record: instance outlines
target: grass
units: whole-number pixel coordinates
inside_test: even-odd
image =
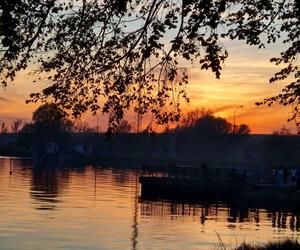
[[[227,248],[225,245],[218,234],[217,234],[219,241],[219,249],[222,250],[231,250],[229,249],[236,250],[300,250],[300,245],[298,241],[297,240],[287,239],[282,241],[276,242],[271,242],[263,244],[250,244],[242,243],[240,246],[232,248],[233,247]]]
[[[257,245],[255,245],[243,243],[238,247],[234,249],[236,250],[300,250],[300,245],[298,241],[296,240],[292,240],[288,239],[283,241],[278,242],[274,242],[263,244]]]

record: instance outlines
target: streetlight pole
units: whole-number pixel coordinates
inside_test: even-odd
[[[234,114],[233,129],[233,133],[236,134],[236,113],[238,109],[243,108],[243,105],[242,105],[238,107],[234,110]]]

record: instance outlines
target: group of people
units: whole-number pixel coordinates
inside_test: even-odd
[[[272,175],[274,183],[276,183],[277,185],[296,184],[299,188],[300,182],[300,175],[299,171],[295,168],[289,169],[285,167],[280,167],[278,168],[273,168],[272,171]]]
[[[263,170],[262,168],[250,169],[243,167],[238,168],[234,167],[231,168],[229,174],[230,180],[231,182],[252,183],[258,183],[264,181],[270,182],[279,186],[286,185],[296,185],[298,190],[300,190],[300,171],[295,168],[289,168],[280,166],[282,167],[274,168],[272,170],[271,180],[267,169]]]

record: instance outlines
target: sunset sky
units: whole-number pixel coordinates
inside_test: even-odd
[[[232,123],[233,121],[233,113],[236,107],[241,105],[245,106],[237,111],[236,120],[237,124],[245,123],[249,125],[253,134],[268,134],[285,126],[289,128],[294,132],[295,128],[294,123],[288,123],[287,120],[291,107],[283,107],[276,105],[273,107],[259,107],[255,106],[255,102],[279,93],[285,83],[269,84],[268,80],[278,68],[269,62],[270,58],[278,55],[284,49],[283,45],[273,45],[266,49],[257,50],[257,48],[248,46],[242,42],[236,41],[225,41],[225,45],[229,53],[229,57],[223,66],[222,76],[220,80],[216,79],[210,71],[204,71],[199,69],[199,65],[188,65],[190,81],[188,88],[188,93],[191,101],[189,105],[183,104],[185,111],[204,107],[212,110],[217,115],[226,118]],[[20,72],[14,84],[9,86],[5,89],[1,88],[0,93],[0,120],[9,123],[16,118],[21,118],[28,122],[31,120],[32,113],[39,104],[25,104],[26,99],[30,93],[42,88],[43,84],[32,83],[33,77],[26,72]],[[100,117],[99,124],[102,130],[106,129],[107,117]],[[88,121],[91,126],[96,126],[96,118],[88,115],[84,119]],[[132,121],[133,115],[129,114],[127,118]]]

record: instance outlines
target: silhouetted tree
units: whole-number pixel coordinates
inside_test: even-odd
[[[29,133],[34,132],[34,125],[31,123],[25,123],[20,132],[23,133]]]
[[[142,131],[143,134],[153,136],[155,135],[156,131],[154,126],[153,123],[149,123],[151,124],[148,124],[146,128]]]
[[[216,117],[212,115],[208,114],[196,122],[194,127],[195,129],[198,133],[209,134],[226,134],[231,133],[232,129],[232,125],[225,119],[220,117]]]
[[[245,124],[242,124],[238,126],[236,130],[236,134],[238,134],[245,135],[250,134],[251,131],[249,126]]]
[[[15,78],[16,72],[36,63],[40,72],[47,74],[49,85],[42,92],[31,95],[31,101],[51,99],[66,109],[72,110],[74,115],[79,115],[89,109],[95,112],[100,108],[99,99],[103,97],[102,111],[110,114],[110,124],[120,123],[125,111],[134,105],[141,115],[150,110],[160,123],[178,121],[180,109],[179,103],[183,99],[188,101],[185,89],[187,74],[182,68],[180,62],[182,58],[190,62],[199,62],[200,69],[210,69],[219,79],[223,61],[228,57],[228,53],[221,39],[243,40],[248,44],[264,49],[266,43],[284,42],[286,49],[277,57],[270,60],[283,68],[271,78],[270,82],[292,79],[280,95],[266,99],[263,103],[271,105],[276,101],[285,105],[293,103],[295,114],[291,119],[296,119],[299,112],[300,74],[297,57],[300,49],[300,4],[297,0],[251,1],[221,0],[198,0],[182,1],[160,0],[127,0],[93,1],[83,0],[81,4],[75,0],[50,0],[46,1],[26,0],[2,0],[0,4],[0,47],[1,55],[0,72],[3,86]]]
[[[8,131],[8,129],[5,122],[1,122],[1,133],[7,133]]]
[[[74,132],[87,133],[91,133],[96,132],[96,129],[90,127],[89,123],[87,121],[83,121],[83,122],[79,120],[77,121],[76,122],[74,126]]]
[[[18,133],[20,130],[23,122],[22,119],[16,119],[12,122],[11,127],[11,129],[13,133]]]
[[[278,131],[273,131],[273,134],[276,135],[286,135],[284,136],[288,135],[292,135],[291,131],[289,130],[291,129],[289,129],[284,126]]]
[[[64,132],[71,131],[72,125],[73,125],[72,121],[67,118],[67,114],[56,104],[52,103],[47,103],[42,105],[34,111],[32,119],[33,123],[33,126],[36,131],[55,132]]]
[[[17,147],[21,149],[24,149],[24,151],[30,151],[32,146],[34,135],[35,129],[33,124],[31,123],[25,123],[21,130],[20,131],[18,135],[17,142]]]
[[[232,126],[226,119],[219,117],[214,116],[210,111],[206,111],[202,109],[204,112],[198,110],[192,111],[187,113],[187,115],[183,117],[183,120],[188,120],[191,122],[184,123],[183,122],[179,128],[181,130],[191,130],[199,134],[226,134],[231,133],[232,129]],[[184,117],[188,117],[188,119],[184,119]],[[183,125],[187,125],[188,126],[183,126]],[[190,118],[192,117],[193,119]]]
[[[120,123],[115,129],[114,132],[117,133],[130,133],[132,130],[132,126],[127,120],[123,119]]]
[[[202,134],[227,134],[232,133],[233,125],[223,118],[214,116],[211,110],[201,109],[197,109],[190,111],[184,115],[182,117],[180,121],[177,129],[182,130],[188,130],[192,129],[194,132]],[[236,134],[249,134],[251,131],[249,126],[245,124],[237,125]]]
[[[203,118],[204,116],[208,115],[212,115],[212,111],[208,110],[207,110],[203,108],[199,109],[197,108],[193,110],[188,112],[184,115],[181,118],[179,123],[179,127],[191,127],[195,126],[196,122]]]

